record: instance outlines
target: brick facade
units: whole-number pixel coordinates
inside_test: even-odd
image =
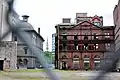
[[[103,26],[103,18],[98,16],[93,16],[95,17],[88,17],[89,19],[81,21],[82,22],[76,21],[76,23],[74,24],[68,23],[58,24],[56,27],[56,35],[57,33],[56,39],[55,46],[56,44],[55,53],[55,67],[59,69],[78,69],[82,70],[87,69],[98,69],[100,65],[102,59],[103,59],[106,52],[110,52],[108,51],[114,43],[113,44],[114,34],[114,30],[113,26]],[[79,19],[84,18],[79,16],[80,17],[75,19]],[[108,48],[108,50],[106,49]]]

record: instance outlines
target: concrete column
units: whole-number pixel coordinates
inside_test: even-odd
[[[84,67],[84,61],[81,57],[80,62],[80,69],[82,70]]]
[[[90,60],[90,67],[93,71],[94,67],[94,59],[92,57]]]

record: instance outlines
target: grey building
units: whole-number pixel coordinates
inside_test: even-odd
[[[17,42],[17,64],[19,67],[26,68],[33,68],[41,66],[40,65],[40,64],[35,55],[34,56],[34,52],[30,52],[30,50],[27,45],[23,42],[21,40],[18,36],[13,33],[13,35],[12,40]],[[40,54],[44,53],[43,52],[43,44],[44,40],[40,34],[40,28],[38,28],[38,33],[34,30],[33,26],[27,22],[29,17],[30,16],[25,15],[21,17],[23,17],[23,20],[21,20],[21,24],[22,23],[26,25],[28,26],[24,26],[20,28],[22,29],[28,33],[31,40],[31,42],[33,45],[34,46],[40,50]]]

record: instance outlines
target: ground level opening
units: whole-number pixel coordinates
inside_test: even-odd
[[[3,70],[3,60],[0,60],[0,70]]]

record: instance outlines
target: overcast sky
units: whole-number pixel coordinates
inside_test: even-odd
[[[52,44],[52,33],[55,33],[55,25],[60,23],[62,22],[62,18],[72,18],[72,20],[73,22],[76,15],[76,13],[83,12],[87,12],[88,14],[88,16],[95,16],[93,15],[103,16],[104,21],[104,25],[113,25],[113,10],[115,6],[118,2],[118,0],[16,0],[16,1],[15,7],[17,12],[20,16],[23,15],[28,15],[30,16],[29,21],[29,23],[31,23],[36,31],[39,26],[41,29],[41,34],[44,39],[45,39],[44,46],[44,50],[46,50],[46,45],[47,37],[48,37],[49,45],[49,49],[51,52]]]

